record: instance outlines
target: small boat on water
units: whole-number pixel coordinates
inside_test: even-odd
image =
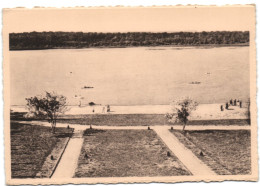
[[[191,82],[188,84],[201,84],[201,82],[195,81]]]

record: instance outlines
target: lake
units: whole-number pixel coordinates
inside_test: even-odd
[[[77,105],[80,101],[83,106],[92,101],[98,104],[123,105],[165,105],[169,104],[170,100],[186,96],[190,96],[199,103],[222,103],[232,98],[240,99],[246,101],[249,97],[249,47],[137,47],[133,48],[116,48],[64,49],[42,50],[14,51],[10,51],[11,83],[11,105],[21,105],[25,104],[25,98],[43,93],[45,91],[54,91],[66,96],[70,105]],[[84,88],[84,86],[89,87],[95,88]]]

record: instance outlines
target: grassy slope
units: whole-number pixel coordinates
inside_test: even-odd
[[[38,171],[40,171],[43,164],[46,158],[51,152],[55,145],[62,140],[64,140],[67,135],[63,133],[68,131],[64,128],[56,128],[56,135],[52,135],[50,127],[36,126],[24,124],[19,124],[11,121],[11,168],[12,178],[31,178],[35,177]]]
[[[192,150],[195,155],[215,170],[219,174],[231,174],[236,175],[251,174],[251,159],[250,153],[251,155],[250,131],[245,130],[233,131],[216,131],[210,130],[208,131],[190,131],[186,134],[186,138],[188,138],[197,148],[192,148],[192,146],[182,139],[183,135],[176,131],[173,132],[188,148]],[[200,150],[204,153],[204,157],[199,155]]]
[[[151,125],[182,125],[182,123],[174,123],[174,124],[167,122],[163,114],[115,114],[111,115],[107,114],[105,115],[99,114],[101,115],[82,115],[66,116],[62,118],[61,118],[57,121],[61,123],[80,124],[87,125],[91,124],[96,125],[111,125],[120,126],[134,126],[141,125],[146,126]],[[228,120],[199,120],[189,121],[187,125],[249,125],[249,124],[248,120],[236,119],[232,119]]]
[[[169,158],[167,155],[168,148],[161,142],[154,131],[150,130],[93,130],[89,129],[85,131],[85,138],[78,163],[78,167],[75,174],[75,177],[103,177],[146,176],[164,176],[185,175],[189,174],[185,167],[181,164],[177,158],[172,154]],[[83,157],[87,153],[88,158]]]

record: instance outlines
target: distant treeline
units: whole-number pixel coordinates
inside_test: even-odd
[[[168,45],[189,46],[221,45],[249,45],[249,32],[247,31],[243,32],[241,31],[217,31],[207,32],[175,32],[171,33],[163,32],[159,33],[143,32],[112,33],[102,33],[90,32],[86,33],[80,32],[38,32],[10,33],[9,38],[10,50],[23,50],[44,49],[67,48],[77,48],[100,47],[123,47],[146,46],[164,46]]]

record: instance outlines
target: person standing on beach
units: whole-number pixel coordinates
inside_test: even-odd
[[[226,107],[227,111],[229,106],[228,103],[228,102],[227,101],[225,109]]]
[[[242,101],[240,101],[239,104],[240,104],[240,108],[242,108]]]
[[[220,108],[221,110],[221,111],[225,110],[223,109],[223,105],[222,104]]]
[[[234,101],[234,106],[238,105],[237,104],[236,98]]]
[[[233,105],[233,100],[231,98],[230,103],[230,105]]]

